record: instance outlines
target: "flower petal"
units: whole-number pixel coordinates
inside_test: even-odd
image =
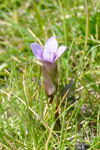
[[[66,46],[60,46],[57,51],[56,53],[56,57],[55,60],[57,60],[64,52],[67,48]]]
[[[44,49],[44,53],[53,53],[51,54],[56,53],[58,45],[58,43],[55,37],[56,36],[53,36],[49,38],[46,43]]]
[[[43,60],[43,50],[41,46],[37,43],[31,43],[31,48],[33,53],[38,59]]]
[[[55,58],[55,54],[50,53],[47,53],[43,54],[43,60],[49,62],[54,63]]]

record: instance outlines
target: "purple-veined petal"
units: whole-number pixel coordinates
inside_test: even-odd
[[[57,60],[64,52],[67,48],[66,46],[60,46],[57,51],[56,53],[56,57],[55,60]]]
[[[43,56],[44,61],[45,61],[49,62],[54,63],[55,57],[56,56],[55,53],[44,53]]]
[[[56,53],[58,45],[58,43],[55,37],[56,36],[53,36],[49,38],[46,43],[44,49],[44,53],[53,53],[51,54]]]
[[[31,48],[33,53],[38,59],[43,60],[43,52],[44,52],[41,46],[37,43],[31,43]]]

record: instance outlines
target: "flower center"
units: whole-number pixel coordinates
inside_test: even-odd
[[[53,62],[55,57],[55,53],[47,52],[49,53],[44,53],[43,56],[44,59],[49,62]]]

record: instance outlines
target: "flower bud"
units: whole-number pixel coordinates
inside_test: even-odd
[[[56,85],[55,80],[57,72],[57,64],[56,63],[44,62],[43,63],[43,81],[44,87],[46,91],[46,92],[49,96],[54,94],[56,91]]]

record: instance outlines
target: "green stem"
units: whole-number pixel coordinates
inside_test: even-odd
[[[66,30],[65,17],[63,8],[60,0],[58,0],[61,10],[61,12],[63,19],[63,23],[64,33],[64,37],[65,45],[67,45],[67,39]]]
[[[86,30],[85,43],[85,51],[87,46],[88,40],[88,36],[89,24],[89,20],[88,7],[87,0],[85,0],[86,10]]]

